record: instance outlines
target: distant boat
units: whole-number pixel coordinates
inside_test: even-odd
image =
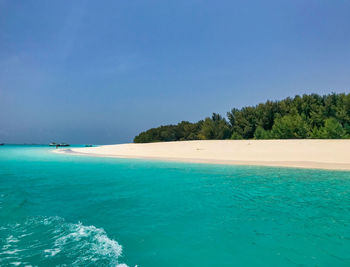
[[[71,145],[64,143],[58,144],[59,147],[67,147]]]
[[[86,144],[85,147],[92,147],[94,145],[90,144]]]
[[[48,145],[50,146],[55,146],[56,148],[59,147],[67,147],[71,145],[64,143],[59,143],[61,144],[53,142]]]

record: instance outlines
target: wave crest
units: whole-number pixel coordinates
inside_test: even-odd
[[[0,234],[6,238],[0,240],[0,265],[6,265],[18,263],[50,266],[55,265],[65,264],[77,266],[119,266],[118,259],[122,254],[122,247],[117,241],[110,239],[102,228],[98,228],[94,226],[86,226],[81,223],[74,224],[65,222],[65,220],[59,217],[42,217],[27,219],[24,223],[8,225],[0,228]],[[126,266],[121,263],[120,266]]]

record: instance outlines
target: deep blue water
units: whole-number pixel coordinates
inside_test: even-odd
[[[193,164],[139,160],[84,157],[50,153],[52,148],[41,146],[2,146],[0,150],[0,266],[115,266],[119,264],[146,266],[350,266],[350,172],[260,167]]]

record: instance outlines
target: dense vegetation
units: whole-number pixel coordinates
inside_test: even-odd
[[[235,108],[227,113],[227,119],[216,113],[209,117],[196,123],[192,123],[183,121],[176,125],[169,125],[151,129],[141,133],[133,139],[135,143],[157,142],[166,141],[189,140],[230,139],[295,139],[310,138],[331,139],[350,138],[350,94],[333,94],[321,96],[316,94],[297,96],[279,101],[269,101],[254,106],[244,107],[240,109]]]

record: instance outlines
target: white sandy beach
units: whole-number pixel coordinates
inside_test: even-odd
[[[195,162],[219,164],[255,165],[325,169],[346,170],[350,170],[350,140],[204,140],[202,141],[188,141],[136,144],[132,143],[128,144],[108,145],[97,147],[75,148],[60,150],[55,151],[57,152],[94,156],[127,158],[136,158],[166,160],[189,162]]]

